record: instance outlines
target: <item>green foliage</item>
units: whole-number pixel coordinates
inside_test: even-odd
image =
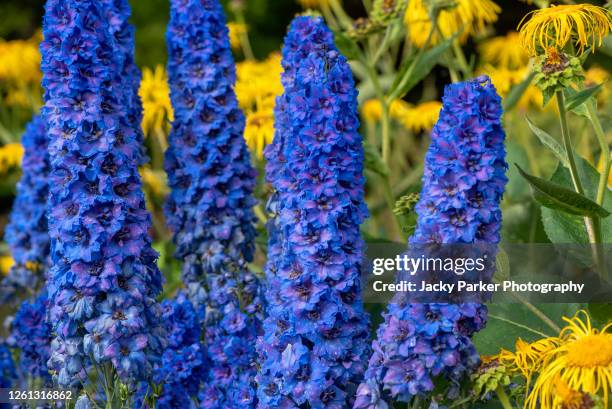
[[[600,217],[604,218],[610,215],[608,211],[590,199],[567,188],[559,184],[552,182],[530,175],[525,172],[517,165],[519,171],[531,186],[534,197],[542,206],[563,211],[570,214],[591,217]]]

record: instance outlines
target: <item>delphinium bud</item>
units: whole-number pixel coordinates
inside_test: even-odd
[[[256,403],[254,378],[256,371],[255,341],[261,330],[263,296],[258,278],[249,271],[248,264],[254,257],[255,217],[253,212],[256,177],[243,136],[245,122],[234,92],[235,70],[224,13],[219,0],[172,0],[171,16],[167,34],[169,57],[168,69],[172,103],[175,112],[165,165],[172,191],[166,207],[166,214],[174,236],[177,258],[183,261],[183,279],[189,298],[198,309],[205,309],[205,335],[210,371],[199,399],[203,408],[253,408]]]
[[[332,33],[320,18],[301,16],[294,20],[285,41],[283,52],[283,85],[285,89],[277,104],[277,131],[274,142],[267,151],[268,163],[268,178],[275,190],[272,204],[277,215],[273,227],[273,251],[267,266],[267,275],[273,290],[268,290],[268,316],[264,324],[265,335],[258,342],[261,366],[258,375],[259,408],[350,408],[358,384],[362,379],[369,350],[368,340],[369,334],[368,316],[364,311],[360,291],[360,272],[363,244],[359,234],[359,226],[367,214],[364,198],[363,153],[362,141],[358,132],[357,93],[348,63],[335,46]]]
[[[15,262],[8,275],[0,285],[0,299],[3,303],[16,301],[25,295],[34,296],[44,281],[44,274],[47,270],[49,265],[49,240],[46,208],[47,210],[49,159],[47,151],[47,135],[45,122],[42,116],[36,115],[28,125],[22,139],[22,143],[25,151],[22,163],[22,176],[17,186],[17,193],[9,223],[6,229],[5,236]]]
[[[148,232],[151,222],[146,210],[137,167],[141,159],[138,137],[125,112],[129,99],[122,90],[121,75],[125,60],[107,18],[111,4],[106,1],[82,0],[48,0],[44,22],[44,40],[41,46],[45,105],[44,114],[48,124],[51,165],[49,202],[50,208],[49,227],[52,263],[48,285],[50,300],[50,317],[55,337],[52,343],[49,367],[57,373],[57,381],[62,386],[85,381],[89,365],[112,369],[126,386],[151,377],[153,364],[158,361],[165,342],[160,321],[161,309],[155,298],[161,293],[161,275],[156,265],[157,254],[152,248]]]
[[[409,242],[414,245],[467,243],[496,244],[500,241],[501,213],[499,205],[507,182],[504,141],[505,135],[501,121],[502,113],[501,100],[488,77],[480,77],[466,82],[448,85],[445,91],[441,115],[431,135],[432,143],[426,156],[422,191],[416,209],[418,220],[415,232]],[[373,345],[374,352],[370,360],[365,382],[360,385],[354,408],[383,409],[391,401],[409,402],[414,396],[424,396],[433,391],[435,378],[440,377],[446,378],[452,390],[460,380],[477,368],[479,357],[471,340],[473,333],[482,329],[486,320],[486,306],[475,303],[452,304],[432,303],[409,304],[401,293],[390,303]]]

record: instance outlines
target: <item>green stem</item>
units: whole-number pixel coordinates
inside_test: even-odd
[[[504,409],[513,409],[513,408],[507,395],[503,388],[504,387],[500,385],[496,390],[496,393],[501,404]]]
[[[551,336],[550,335],[529,327],[506,318],[489,313],[488,316],[489,317],[515,326],[531,332],[540,336],[544,338],[548,338]]]
[[[338,0],[329,0],[329,4],[331,8],[338,18],[340,23],[344,29],[348,29],[352,28],[353,24],[352,20],[349,15],[345,12],[343,8],[340,4]]]
[[[600,177],[598,187],[596,200],[599,205],[603,206],[605,199],[605,193],[607,188],[607,184],[612,164],[612,159],[609,146],[606,140],[605,134],[597,113],[595,105],[593,101],[589,101],[587,104],[588,115],[591,122],[600,146],[603,163],[603,168]]]
[[[245,27],[245,31],[239,34],[240,38],[241,47],[243,51],[245,58],[249,60],[253,60],[255,59],[250,42],[250,41],[246,27],[247,27],[245,18],[242,9],[238,8],[239,10],[236,11],[236,22]]]
[[[572,181],[576,190],[579,194],[584,195],[584,191],[578,172],[570,135],[567,120],[567,116],[563,92],[560,90],[556,92],[556,96],[559,112],[561,127],[563,141],[566,152],[567,153]]]
[[[554,323],[553,321],[534,305],[530,302],[518,294],[512,292],[511,295],[524,305],[535,315],[548,325],[551,329],[557,333],[561,332],[561,328]]]
[[[456,59],[462,72],[463,72],[464,78],[470,78],[472,75],[472,71],[469,65],[462,48],[458,40],[454,40],[452,45]]]

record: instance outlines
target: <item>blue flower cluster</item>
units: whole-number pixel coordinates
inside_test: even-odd
[[[3,303],[15,301],[25,295],[34,295],[44,282],[44,272],[48,270],[50,252],[46,206],[48,191],[49,158],[47,151],[47,138],[45,121],[42,116],[36,115],[28,125],[22,138],[22,142],[25,151],[22,163],[22,176],[17,186],[17,194],[10,217],[10,221],[5,232],[5,237],[15,262],[9,273],[0,285],[0,299]]]
[[[47,362],[50,356],[51,330],[51,326],[47,319],[48,298],[45,290],[43,290],[40,295],[30,302],[29,301],[23,302],[12,320],[10,337],[7,340],[7,344],[12,348],[19,348],[20,352],[20,357],[19,362],[21,373],[35,378],[42,379],[46,384],[50,384],[51,378],[47,366]]]
[[[498,243],[500,239],[501,213],[499,206],[507,180],[504,143],[505,135],[501,122],[502,112],[501,100],[488,77],[480,77],[466,82],[448,85],[445,90],[440,118],[433,130],[431,146],[426,156],[421,197],[416,207],[419,222],[410,242],[414,244],[443,243]],[[354,409],[387,409],[387,397],[406,403],[416,396],[433,391],[436,377],[443,376],[454,386],[468,373],[476,368],[480,360],[470,337],[486,324],[486,306],[475,303],[451,304],[410,304],[398,293],[398,298],[392,301],[377,332],[377,339],[373,344],[374,352],[370,360],[365,382],[360,385]]]
[[[163,354],[161,364],[155,369],[154,382],[163,386],[163,391],[157,402],[157,408],[162,409],[187,409],[192,407],[194,398],[198,396],[199,389],[207,374],[207,367],[204,347],[201,343],[201,328],[200,321],[195,309],[186,296],[181,293],[175,299],[164,301],[162,305],[163,313],[163,319],[168,338],[168,345]]]
[[[357,94],[349,65],[334,45],[333,34],[320,18],[301,16],[292,21],[283,50],[283,84],[285,92],[277,101],[275,142],[265,151],[268,161],[267,178],[276,191],[269,206],[276,218],[270,226],[270,251],[266,274],[269,278],[267,294],[268,314],[264,324],[265,335],[258,342],[261,366],[258,376],[259,408],[346,408],[352,404],[357,386],[362,379],[369,353],[369,319],[363,308],[361,297],[360,270],[364,245],[360,237],[359,227],[368,213],[364,200],[363,154],[362,141],[358,131]]]
[[[109,1],[79,0],[48,0],[43,28],[44,40],[41,46],[45,104],[44,114],[48,124],[51,165],[49,202],[50,210],[49,224],[52,264],[48,286],[50,301],[49,317],[55,337],[52,343],[49,368],[57,372],[59,385],[66,386],[85,379],[87,365],[111,365],[125,384],[148,378],[166,342],[161,322],[161,307],[155,299],[161,291],[162,278],[156,264],[157,255],[152,248],[148,230],[152,222],[146,210],[137,167],[141,160],[139,138],[125,111],[130,102],[129,93],[122,92],[125,60],[107,18],[113,6]]]
[[[0,341],[0,388],[9,388],[13,383],[16,377],[16,370],[14,365],[12,356],[10,350],[4,342]]]
[[[140,154],[141,160],[140,165],[146,163],[147,159],[144,142],[144,137],[141,126],[142,120],[142,103],[139,94],[139,90],[141,79],[141,75],[140,70],[136,64],[134,58],[134,27],[128,22],[131,15],[131,8],[128,0],[103,0],[110,3],[107,19],[110,25],[111,32],[116,41],[118,49],[124,59],[121,74],[122,85],[120,91],[125,93],[127,100],[126,111],[128,123],[133,125],[138,146],[141,150]]]
[[[166,207],[167,218],[173,232],[177,258],[184,261],[182,275],[190,301],[205,309],[205,334],[210,372],[200,397],[203,408],[253,408],[256,403],[254,378],[256,371],[255,340],[260,333],[263,308],[263,296],[258,278],[248,270],[247,263],[253,260],[255,231],[253,207],[255,203],[253,195],[256,177],[243,136],[245,122],[234,92],[235,70],[223,9],[218,0],[172,0],[171,16],[167,34],[169,56],[168,71],[175,117],[170,136],[165,166],[172,191]]]

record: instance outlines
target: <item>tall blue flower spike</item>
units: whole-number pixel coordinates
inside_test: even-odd
[[[51,377],[47,366],[47,362],[50,356],[50,345],[52,337],[51,330],[51,326],[47,318],[48,302],[46,290],[43,290],[37,297],[30,301],[24,301],[21,305],[11,321],[10,336],[7,340],[7,343],[11,348],[19,350],[19,361],[20,373],[25,376],[35,379],[39,379],[49,386],[51,385]]]
[[[507,183],[504,140],[505,133],[502,127],[502,109],[501,100],[488,77],[483,76],[466,82],[446,86],[440,117],[432,132],[430,148],[426,156],[421,196],[416,208],[418,223],[410,244],[425,245],[435,243],[455,244],[459,243],[496,244],[500,242],[501,216],[500,203]],[[399,298],[390,303],[373,345],[374,352],[370,360],[365,382],[360,385],[354,409],[386,409],[390,400],[409,402],[414,396],[423,396],[433,390],[435,378],[444,377],[454,385],[478,366],[479,358],[470,337],[485,326],[487,313],[486,306],[475,303],[450,304],[434,303],[409,304]]]
[[[160,306],[155,299],[161,292],[162,277],[156,265],[157,254],[152,248],[148,230],[152,223],[146,210],[137,167],[142,159],[139,137],[126,112],[130,102],[129,93],[124,92],[123,68],[125,64],[125,53],[121,52],[108,18],[113,6],[109,1],[79,0],[48,0],[43,26],[44,40],[41,46],[45,102],[44,115],[48,125],[51,165],[49,203],[50,212],[49,223],[52,264],[48,286],[50,301],[49,315],[55,337],[52,343],[49,368],[56,372],[61,387],[85,381],[88,365],[111,367],[123,383],[130,385],[150,378],[154,364],[159,361],[165,342]]]
[[[368,214],[364,199],[363,155],[362,140],[358,132],[357,93],[349,65],[334,44],[333,35],[321,18],[297,17],[292,23],[283,48],[283,78],[284,93],[277,102],[277,123],[274,143],[267,149],[268,166],[267,175],[276,192],[270,206],[276,218],[271,226],[270,257],[267,265],[268,289],[268,315],[264,324],[265,335],[258,342],[261,366],[258,375],[259,408],[344,408],[352,406],[357,386],[362,379],[369,353],[369,318],[364,311],[361,295],[360,273],[364,246],[358,228]]]
[[[141,75],[140,70],[135,62],[134,55],[135,50],[134,31],[134,27],[128,22],[132,13],[130,5],[128,0],[102,0],[110,4],[108,11],[108,19],[112,34],[116,41],[118,49],[124,60],[122,68],[121,77],[122,81],[121,92],[124,92],[127,99],[126,111],[128,118],[128,122],[133,125],[134,129],[140,149],[141,161],[140,166],[148,161],[145,150],[144,141],[144,135],[141,128],[142,118],[142,103],[139,94],[139,90],[141,79]]]
[[[253,211],[256,177],[243,136],[245,122],[234,92],[235,69],[223,10],[218,0],[173,0],[167,35],[169,55],[168,71],[172,102],[175,114],[165,164],[171,192],[166,208],[167,218],[173,232],[177,258],[184,261],[182,277],[189,297],[200,313],[205,312],[204,327],[210,371],[199,398],[203,408],[254,408],[256,404],[254,377],[256,372],[256,340],[261,331],[263,296],[258,278],[248,270],[248,264],[254,256],[255,218]]]
[[[49,158],[47,151],[48,142],[45,122],[42,116],[36,115],[28,125],[22,139],[22,143],[25,151],[22,163],[22,176],[17,186],[17,194],[10,217],[10,221],[5,232],[5,239],[8,244],[15,262],[9,273],[0,284],[0,300],[4,303],[16,301],[24,296],[34,295],[44,282],[44,273],[48,270],[50,249],[46,209],[47,209]]]

